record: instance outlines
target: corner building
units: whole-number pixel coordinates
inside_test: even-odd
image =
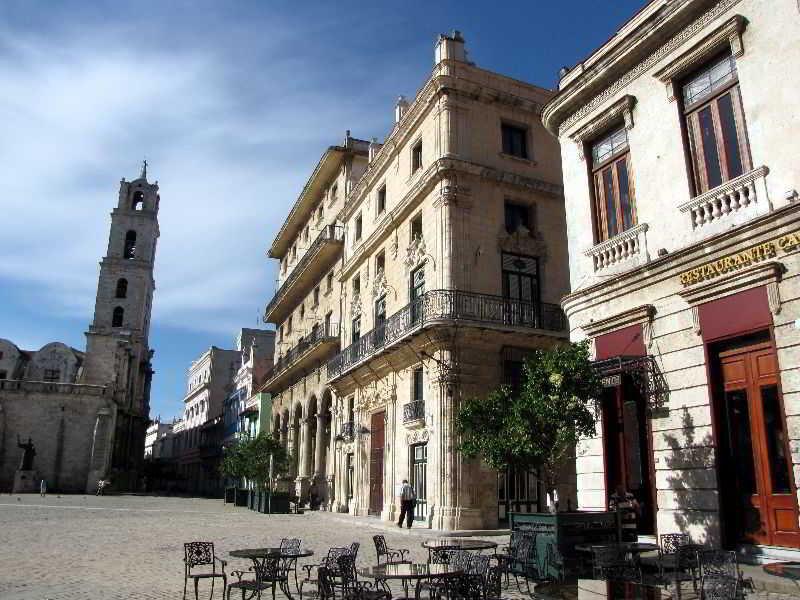
[[[694,538],[757,556],[785,556],[800,546],[797,487],[800,470],[800,352],[800,285],[798,188],[800,175],[791,147],[800,119],[790,98],[794,88],[789,74],[800,71],[800,47],[797,43],[798,4],[791,0],[653,0],[590,56],[562,76],[558,93],[543,110],[544,125],[561,141],[570,255],[571,293],[562,300],[574,340],[590,338],[605,385],[597,438],[583,441],[577,462],[578,499],[581,509],[605,509],[609,496],[620,484],[633,493],[641,504],[640,534],[688,533]]]
[[[370,143],[367,169],[347,195],[339,217],[344,225],[343,255],[337,272],[341,299],[340,352],[326,363],[327,385],[334,395],[332,419],[333,509],[390,520],[398,519],[397,487],[405,477],[415,486],[418,499],[416,518],[424,526],[448,530],[496,527],[509,510],[535,511],[543,502],[534,473],[512,471],[499,475],[476,460],[467,462],[458,452],[454,418],[462,398],[482,396],[502,384],[519,382],[523,357],[533,348],[549,346],[567,338],[565,318],[557,303],[568,288],[564,211],[557,144],[541,125],[540,111],[553,92],[479,68],[467,60],[463,37],[457,32],[437,40],[433,72],[411,103],[398,100],[395,125],[382,145]]]

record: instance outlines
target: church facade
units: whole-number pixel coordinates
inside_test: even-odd
[[[93,320],[87,332],[87,349],[83,352],[57,342],[49,343],[37,351],[22,350],[9,340],[0,339],[0,491],[24,490],[14,483],[24,465],[29,487],[44,479],[51,490],[69,492],[93,491],[99,479],[110,479],[117,489],[132,489],[136,486],[143,456],[145,434],[148,422],[152,351],[149,346],[150,318],[154,288],[153,270],[159,229],[157,219],[159,204],[158,183],[148,183],[145,164],[140,177],[130,182],[121,180],[117,207],[111,212],[111,226],[106,256],[102,258]]]

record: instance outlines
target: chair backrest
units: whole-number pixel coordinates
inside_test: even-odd
[[[257,580],[264,581],[270,581],[278,579],[281,575],[281,558],[277,556],[273,557],[268,557],[263,560],[258,561],[254,561],[253,569]],[[285,578],[285,573],[283,575]]]
[[[485,578],[489,568],[490,560],[490,555],[475,555],[477,556],[472,556],[469,565],[469,574],[478,575]]]
[[[713,550],[704,550],[699,553],[699,558],[702,577],[729,577],[734,579],[738,579],[738,568],[735,551]]]
[[[465,572],[465,573],[469,572],[471,559],[471,555],[465,550],[451,550],[447,551],[448,559],[447,563],[453,568]]]
[[[355,567],[355,558],[348,553],[346,553],[336,558],[336,565],[338,573],[341,578],[342,584],[345,590],[351,590],[355,585],[357,578]]]
[[[493,566],[488,569],[486,580],[486,586],[485,595],[488,600],[501,599],[501,590],[503,571],[499,566]]]
[[[327,555],[322,564],[333,572],[338,571],[338,559],[349,554],[349,548],[345,547],[331,547],[329,550]]]
[[[280,543],[280,547],[281,553],[290,554],[299,552],[301,544],[301,540],[298,538],[283,538]]]
[[[735,600],[737,597],[737,579],[727,576],[712,576],[710,577],[703,577],[701,585],[701,597],[705,600]]]
[[[387,550],[387,546],[384,535],[374,535],[373,540],[376,552],[378,559],[382,556],[388,554]]]
[[[518,544],[515,551],[515,558],[519,561],[527,562],[536,558],[537,554],[537,535],[534,531],[524,531]]]
[[[689,543],[689,536],[685,533],[671,533],[669,534],[663,534],[659,536],[659,545],[663,554],[666,555],[676,554],[679,547]]]
[[[358,542],[352,542],[349,548],[349,552],[351,556],[355,559],[357,558],[357,555],[360,547],[360,543]]]
[[[188,569],[196,566],[213,564],[215,555],[213,542],[196,541],[184,544],[184,549],[185,555],[184,560]]]

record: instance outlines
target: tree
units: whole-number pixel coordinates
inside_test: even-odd
[[[538,469],[548,492],[558,484],[558,469],[565,459],[573,455],[576,444],[580,438],[595,436],[595,413],[592,404],[601,392],[600,380],[590,361],[588,342],[580,342],[537,351],[525,361],[523,383],[517,394],[507,385],[492,391],[484,398],[469,398],[462,403],[456,418],[457,429],[461,437],[460,450],[467,457],[482,457],[488,465],[497,470],[503,470],[510,466],[528,469]]]
[[[255,438],[243,435],[237,443],[225,448],[221,465],[221,471],[223,475],[237,479],[245,478],[254,482],[259,488],[268,482],[270,457],[272,454],[273,466],[273,475],[277,476],[288,471],[289,455],[284,447],[272,435],[262,432]]]

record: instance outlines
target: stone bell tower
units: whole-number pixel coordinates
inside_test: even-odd
[[[149,336],[152,301],[155,288],[153,273],[157,240],[159,236],[158,215],[159,203],[158,184],[147,181],[147,164],[145,160],[140,176],[132,181],[121,180],[117,207],[111,212],[111,225],[106,255],[101,262],[93,321],[87,332],[87,347],[81,380],[85,384],[106,385],[113,396],[113,431],[113,448],[108,466],[118,473],[117,477],[128,477],[128,482],[113,482],[130,488],[134,485],[144,452],[144,437],[149,415],[150,384],[152,376]]]

